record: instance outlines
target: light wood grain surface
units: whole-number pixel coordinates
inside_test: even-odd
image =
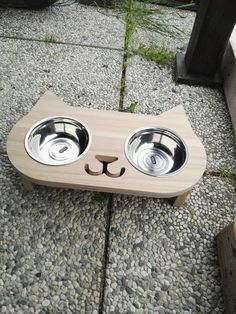
[[[121,112],[99,110],[68,106],[61,100],[50,92],[46,92],[39,100],[30,113],[17,122],[9,134],[7,145],[7,150],[10,161],[19,172],[26,178],[34,183],[49,186],[110,192],[156,197],[168,198],[184,194],[190,190],[199,181],[206,167],[206,156],[204,148],[202,144],[193,131],[182,106],[178,106],[158,116],[125,113]],[[44,118],[63,115],[75,118],[86,124],[90,131],[92,136],[92,142],[89,151],[79,160],[67,165],[57,166],[50,166],[42,164],[32,159],[27,153],[24,147],[24,140],[26,134],[33,124]],[[188,149],[190,157],[185,167],[177,173],[168,177],[153,177],[145,174],[139,171],[130,164],[125,155],[124,148],[126,139],[131,132],[144,127],[152,127],[167,128],[173,131],[183,138]],[[99,175],[91,175],[85,169],[86,165],[89,165],[89,169],[94,172],[101,172],[101,163],[97,160],[96,156],[116,157],[118,160],[108,165],[108,172],[111,174],[119,174],[121,168],[125,168],[125,172],[122,176],[114,177],[105,174]]]

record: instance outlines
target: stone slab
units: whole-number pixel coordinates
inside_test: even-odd
[[[115,12],[110,10],[106,10],[99,8],[81,5],[75,2],[74,4],[65,6],[52,6],[43,10],[35,11],[25,10],[7,9],[2,13],[0,21],[0,36],[6,36],[44,40],[46,36],[53,35],[60,41],[70,43],[96,46],[103,47],[110,47],[118,49],[122,49],[124,40],[124,25],[123,21],[117,18]]]
[[[163,314],[196,313],[224,313],[223,301],[221,292],[220,271],[218,266],[215,235],[230,222],[235,219],[236,211],[236,196],[234,188],[229,181],[214,177],[204,177],[200,184],[194,188],[186,204],[174,210],[165,200],[138,197],[118,196],[114,197],[114,205],[112,211],[109,248],[109,256],[106,283],[104,313],[159,313]]]
[[[14,40],[2,39],[0,50],[1,59],[0,96],[0,110],[1,150],[6,151],[6,139],[9,132],[18,119],[19,119],[29,112],[38,99],[46,90],[50,90],[63,99],[68,105],[79,105],[84,107],[88,107],[112,110],[117,110],[119,103],[119,86],[122,68],[122,56],[120,52],[111,50],[80,47]]]
[[[6,156],[0,155],[0,213],[1,235],[0,252],[1,256],[0,277],[0,313],[11,313],[98,313],[103,265],[103,258],[105,235],[105,218],[106,202],[100,203],[93,199],[94,193],[40,187],[34,192],[26,192],[21,183],[19,176],[8,161]]]
[[[235,135],[236,137],[236,27],[235,27],[227,47],[222,63],[222,74],[224,82],[224,89],[230,115],[234,130]]]
[[[231,171],[236,173],[236,165],[235,161],[236,151],[236,143],[229,114],[224,95],[221,91],[208,88],[176,84],[173,78],[174,74],[174,70],[170,67],[162,67],[154,62],[147,61],[137,56],[129,59],[129,66],[127,69],[126,93],[125,100],[125,106],[129,105],[131,101],[137,101],[138,105],[135,111],[145,114],[159,114],[178,105],[183,105],[192,127],[203,143],[207,154],[208,166],[208,170],[219,171],[222,167],[226,167]]]

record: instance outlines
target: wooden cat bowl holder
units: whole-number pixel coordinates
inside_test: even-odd
[[[202,176],[206,166],[206,156],[204,148],[201,142],[194,133],[186,116],[182,106],[178,106],[158,116],[135,114],[112,111],[99,110],[68,106],[52,93],[46,92],[38,101],[29,114],[16,123],[9,135],[7,143],[7,151],[10,161],[21,175],[25,188],[32,191],[35,184],[48,186],[105,192],[129,194],[143,196],[174,199],[173,206],[179,206],[184,202],[189,192]],[[53,117],[69,117],[82,123],[89,131],[91,142],[80,158],[67,164],[49,165],[39,162],[30,156],[25,145],[25,140],[33,126],[42,120],[46,120]],[[171,140],[168,136],[173,133],[178,135],[184,142],[185,154],[185,160],[180,168],[164,175],[156,176],[152,173],[148,174],[136,168],[134,163],[127,156],[126,145],[130,141],[131,151],[135,159],[137,154],[135,147],[141,147],[141,141],[161,141],[165,136],[168,143],[175,140],[175,135]],[[151,129],[166,130],[160,135],[150,135],[144,134],[133,141],[132,134],[137,130]],[[145,166],[157,169],[160,161],[156,155],[145,154]],[[70,151],[70,146],[61,147],[60,143],[54,145],[52,154],[58,154],[62,157]],[[178,148],[173,149],[172,153],[182,160]],[[156,146],[145,145],[149,152]],[[143,154],[142,148],[139,157]],[[34,138],[37,139],[37,131]]]

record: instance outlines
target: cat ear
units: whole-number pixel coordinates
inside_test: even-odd
[[[58,108],[60,111],[60,108],[64,108],[66,105],[61,99],[51,92],[50,91],[46,91],[39,99],[32,109],[32,111],[40,109],[40,111],[44,111],[45,113],[50,112],[51,115],[53,115],[54,111],[56,116],[58,113]]]
[[[188,133],[189,132],[193,132],[191,126],[184,109],[182,105],[179,105],[157,116],[156,118],[159,123],[165,127],[163,128],[169,128],[177,132],[177,134],[179,130],[181,133],[184,132]]]

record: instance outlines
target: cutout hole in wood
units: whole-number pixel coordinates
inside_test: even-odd
[[[101,170],[97,171],[92,171],[94,170],[90,169],[89,164],[86,164],[85,167],[85,171],[89,174],[94,176],[98,176],[99,175],[104,174],[110,177],[115,178],[122,176],[125,172],[125,168],[123,166],[117,173],[113,173],[108,170],[108,165],[118,160],[118,158],[113,156],[96,155],[95,158],[100,162]]]
[[[102,170],[102,169],[98,171],[94,171],[90,169],[88,164],[86,164],[85,167],[85,171],[89,174],[95,176],[101,175],[103,173]]]
[[[116,157],[110,156],[100,155],[96,155],[95,158],[99,161],[103,163],[111,163],[118,160],[118,158]]]
[[[120,171],[121,172],[116,173],[112,173],[107,170],[106,174],[107,176],[115,178],[120,177],[125,173],[125,169],[123,166]]]

